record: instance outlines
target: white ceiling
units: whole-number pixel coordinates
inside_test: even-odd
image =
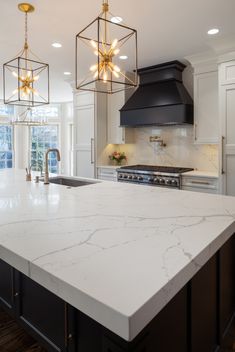
[[[235,0],[147,0],[143,1],[135,0],[110,0],[111,12],[122,17],[125,23],[138,30],[139,45],[139,66],[142,67],[176,59],[181,59],[188,55],[208,50],[212,48],[224,48],[228,45],[235,50],[235,24],[234,20],[235,8]],[[70,86],[65,81],[64,71],[71,71],[74,75],[75,55],[75,35],[97,16],[101,7],[101,0],[33,0],[31,2],[36,8],[36,12],[29,16],[29,42],[32,50],[46,62],[50,63],[51,79],[51,101],[67,101],[72,100],[72,94]],[[17,6],[20,1],[14,0],[0,0],[1,9],[0,18],[0,65],[14,57],[23,45],[24,25],[23,15],[17,10]],[[220,33],[215,37],[208,37],[207,32],[209,28],[220,28]],[[54,49],[50,44],[56,41],[61,42],[63,46],[61,49]],[[2,68],[0,76],[2,82]]]

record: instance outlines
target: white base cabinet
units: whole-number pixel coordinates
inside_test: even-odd
[[[104,166],[100,166],[102,167],[97,167],[97,178],[103,180],[109,181],[113,181],[116,182],[117,180],[117,173],[116,168],[118,167]]]
[[[217,194],[219,192],[218,179],[218,178],[207,177],[189,176],[182,176],[182,189],[185,190],[197,192]]]

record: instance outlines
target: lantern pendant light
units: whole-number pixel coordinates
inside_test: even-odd
[[[49,104],[49,65],[43,62],[30,50],[28,42],[28,14],[34,12],[35,8],[31,4],[25,3],[20,3],[17,8],[25,14],[25,37],[23,49],[11,60],[3,65],[4,103],[8,104],[31,107]]]
[[[123,24],[121,18],[117,17],[110,13],[108,0],[103,0],[102,11],[100,15],[76,36],[76,88],[80,90],[86,90],[111,94],[131,88],[136,87],[138,83],[137,68],[138,70],[137,49],[137,31]],[[87,77],[81,78],[84,71],[88,72]]]
[[[12,119],[11,123],[12,125],[25,126],[42,126],[47,125],[47,120],[46,116],[42,116],[40,117],[34,115],[33,110],[31,107],[28,107],[27,109],[20,113]]]

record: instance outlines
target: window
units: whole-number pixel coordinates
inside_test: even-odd
[[[49,118],[58,118],[59,116],[59,106],[45,106],[43,107],[37,107],[33,109],[32,114],[33,117],[38,118],[44,117]]]
[[[58,148],[58,125],[47,125],[45,126],[41,126],[31,127],[31,164],[32,170],[41,170],[44,166],[44,160],[45,152],[50,148]],[[58,165],[56,153],[53,152],[49,154],[49,172],[54,173],[58,173]]]
[[[1,104],[0,105],[0,116],[2,117],[6,117],[14,115],[14,107],[9,105]]]
[[[13,148],[12,144],[13,138],[13,130],[12,126],[6,125],[0,125],[0,169],[11,168],[13,167]]]

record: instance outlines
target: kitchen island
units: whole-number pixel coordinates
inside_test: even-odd
[[[141,352],[196,351],[204,352],[216,350],[224,336],[234,313],[234,300],[235,198],[154,187],[108,182],[103,182],[76,188],[69,188],[61,185],[26,182],[24,172],[20,170],[0,171],[0,304],[50,351],[103,352],[122,352],[126,351]]]

